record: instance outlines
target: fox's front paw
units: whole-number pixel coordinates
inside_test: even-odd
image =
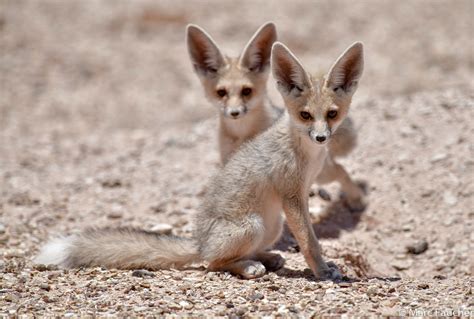
[[[342,275],[339,270],[336,264],[332,262],[328,262],[323,266],[319,268],[317,276],[319,280],[327,280],[338,281],[342,280]]]
[[[352,192],[355,194],[351,194],[341,193],[341,197],[340,197],[343,204],[352,211],[355,212],[360,212],[364,210],[367,206],[367,203],[365,199],[364,193],[359,188],[359,190]]]
[[[358,197],[352,198],[346,197],[342,199],[345,205],[353,212],[361,212],[367,207],[367,203],[364,197]]]

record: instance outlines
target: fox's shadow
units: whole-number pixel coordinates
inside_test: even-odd
[[[339,280],[332,280],[333,282],[338,283],[347,283],[362,282],[367,281],[371,279],[375,279],[388,282],[392,282],[399,281],[401,277],[384,275],[378,274],[370,275],[358,277],[352,277],[344,276]],[[322,280],[315,278],[313,274],[309,269],[303,270],[297,270],[284,267],[276,272],[279,277],[292,278],[292,279],[297,278],[303,278],[309,281],[313,281],[318,282]]]
[[[366,210],[367,206],[363,209],[355,211],[346,206],[342,199],[332,201],[317,217],[317,221],[313,222],[313,228],[317,237],[320,239],[334,239],[340,236],[342,230],[353,230],[359,223],[363,214]],[[277,243],[274,248],[281,251],[295,250],[299,250],[298,246],[286,223],[285,222],[283,233],[280,239]],[[367,186],[365,183],[359,183],[366,193]]]

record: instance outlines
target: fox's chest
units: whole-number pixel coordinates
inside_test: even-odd
[[[326,148],[321,148],[312,153],[307,162],[307,166],[306,171],[304,175],[304,189],[305,193],[308,193],[311,186],[314,182],[316,178],[320,173],[324,166],[328,153]]]
[[[270,127],[273,121],[270,115],[265,112],[260,112],[256,113],[250,113],[238,119],[223,118],[221,122],[221,129],[229,138],[233,139],[235,143],[241,144],[261,133],[269,127]]]

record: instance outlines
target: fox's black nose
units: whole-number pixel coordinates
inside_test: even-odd
[[[322,135],[318,135],[317,137],[316,135],[316,140],[319,142],[324,142],[326,140],[326,136]]]
[[[241,113],[238,111],[233,111],[229,114],[231,114],[231,116],[236,117]]]

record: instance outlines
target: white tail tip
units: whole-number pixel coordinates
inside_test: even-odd
[[[73,235],[68,237],[63,237],[54,239],[50,241],[43,247],[41,249],[38,255],[33,261],[37,264],[52,265],[56,265],[64,267],[67,258],[69,253],[70,248],[74,239]]]

